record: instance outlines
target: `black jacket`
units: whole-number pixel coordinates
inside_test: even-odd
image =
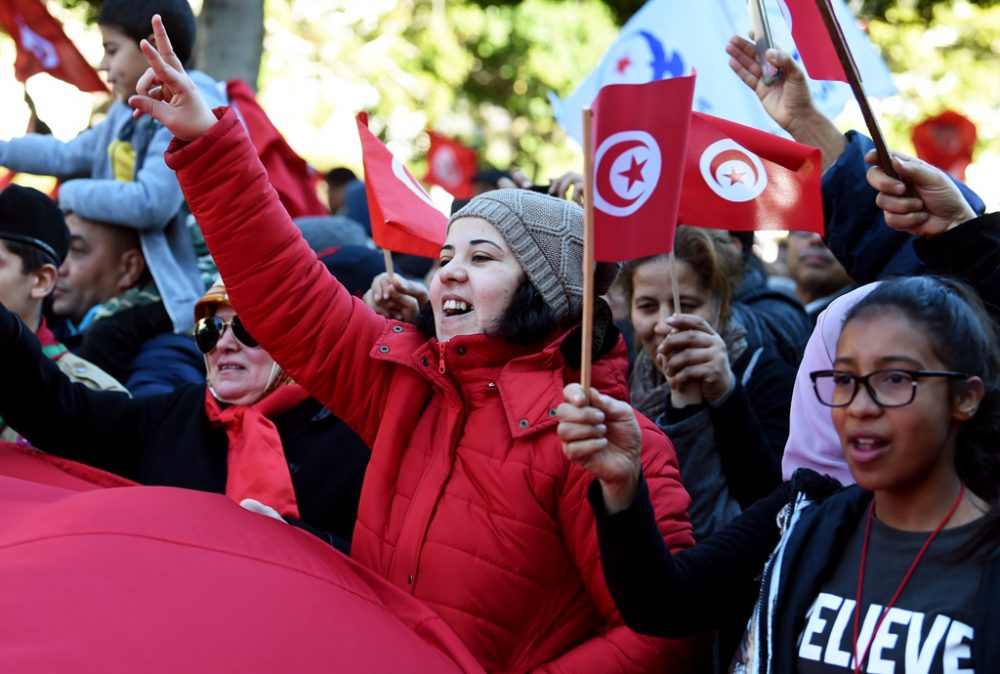
[[[801,359],[804,348],[812,329],[812,323],[800,302],[794,297],[769,287],[762,265],[758,264],[747,267],[730,309],[732,317],[746,329],[748,348],[752,351],[761,346],[773,349],[778,356],[792,367],[796,367]]]
[[[847,145],[834,164],[823,173],[822,186],[827,244],[855,282],[860,285],[887,278],[927,273],[919,248],[920,240],[904,232],[896,231],[885,225],[884,213],[875,203],[876,191],[867,183],[866,174],[870,167],[864,162],[864,155],[875,146],[870,139],[851,130],[847,135]],[[985,207],[983,201],[960,181],[954,181],[975,212],[982,213]]]
[[[781,567],[770,572],[779,583],[772,619],[773,623],[771,671],[777,674],[796,671],[798,639],[805,626],[807,613],[824,584],[833,574],[850,537],[864,517],[873,495],[855,485],[842,489],[820,503],[806,509],[790,534],[782,556]],[[973,625],[975,636],[972,646],[973,670],[981,673],[994,672],[1000,660],[1000,618],[995,609],[1000,597],[1000,549],[994,549],[985,566],[977,595]]]
[[[792,491],[789,482],[749,509],[704,543],[671,555],[656,532],[654,514],[643,484],[631,507],[612,516],[605,512],[599,484],[595,479],[588,496],[596,515],[602,563],[607,584],[626,624],[636,632],[665,637],[686,637],[716,626],[735,611],[746,611],[745,585],[760,573],[779,539],[775,518],[785,506]],[[761,595],[771,583],[778,582],[774,611],[770,617],[758,616],[758,625],[773,625],[772,632],[762,631],[757,646],[773,653],[769,671],[780,674],[797,671],[797,641],[805,625],[807,612],[824,584],[833,573],[848,540],[864,515],[873,495],[856,486],[841,489],[804,510],[787,537],[778,566],[769,566]],[[1000,661],[1000,614],[994,608],[1000,600],[1000,547],[993,550],[982,573],[975,611],[972,656],[975,672],[993,672]],[[822,493],[835,484],[808,471],[799,471],[792,479],[798,483],[808,480],[812,491]]]
[[[0,388],[0,415],[23,434],[33,445],[47,452],[92,465],[145,484],[171,486],[225,493],[228,440],[224,429],[211,426],[205,411],[205,385],[185,385],[168,394],[134,399],[123,393],[96,391],[69,381],[50,360],[42,356],[37,339],[14,315],[0,305],[0,360],[7,384]],[[274,420],[283,444],[302,522],[295,522],[347,552],[354,525],[361,486],[370,451],[344,423],[310,398]]]
[[[932,239],[917,239],[914,244],[915,253],[931,272],[960,278],[973,286],[996,321],[1000,323],[1000,211],[978,217]]]

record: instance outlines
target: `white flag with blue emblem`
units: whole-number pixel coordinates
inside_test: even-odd
[[[750,26],[745,0],[649,0],[626,24],[602,61],[565,101],[549,94],[556,118],[569,136],[580,142],[582,138],[581,107],[591,104],[601,86],[614,83],[640,83],[698,72],[693,109],[769,132],[786,135],[769,117],[753,92],[729,68],[725,47],[732,35],[747,36]],[[869,96],[882,97],[896,92],[887,67],[842,0],[831,0]],[[835,117],[853,97],[847,83],[829,81],[811,81],[815,104],[826,116]],[[765,0],[775,45],[791,54],[801,63],[782,10],[783,0]]]

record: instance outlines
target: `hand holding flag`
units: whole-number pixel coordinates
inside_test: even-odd
[[[594,260],[619,261],[671,251],[676,225],[684,156],[695,78],[689,76],[638,84],[610,85],[602,88],[594,102],[594,109],[584,108],[583,115],[586,195],[584,250],[584,295],[581,354],[581,382],[585,396],[589,398],[593,320]]]
[[[819,80],[834,80],[844,82],[849,81],[820,11],[815,0],[779,0],[778,4],[790,29],[796,46],[811,78]],[[843,34],[838,24],[837,29],[843,41]],[[830,7],[831,17],[834,9]],[[836,25],[835,15],[833,19]]]

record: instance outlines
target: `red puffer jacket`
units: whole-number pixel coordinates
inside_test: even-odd
[[[374,450],[362,492],[352,554],[356,559],[435,608],[489,671],[585,672],[690,671],[696,650],[691,643],[637,636],[622,624],[603,581],[592,513],[585,498],[589,475],[565,461],[555,430],[555,412],[564,384],[577,378],[562,359],[559,337],[541,349],[517,347],[484,335],[458,337],[445,344],[429,341],[409,325],[384,320],[347,292],[319,263],[283,210],[237,120],[230,110],[205,136],[187,145],[176,143],[167,154],[227,284],[231,299],[249,330],[292,377],[357,431]],[[694,544],[685,510],[688,503],[670,443],[654,425],[643,418],[643,463],[663,534],[672,549]],[[622,343],[611,355],[594,364],[594,385],[613,396],[627,397]]]

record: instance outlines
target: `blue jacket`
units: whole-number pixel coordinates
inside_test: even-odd
[[[49,135],[31,134],[0,143],[0,164],[14,171],[55,176],[64,180],[59,189],[59,204],[65,211],[72,211],[85,218],[132,228],[138,230],[144,257],[177,332],[193,327],[193,305],[204,291],[185,218],[182,214],[183,196],[173,171],[166,166],[162,156],[173,136],[169,131],[148,117],[132,120],[132,108],[120,101],[112,104],[105,119],[65,143]],[[135,166],[131,182],[116,179],[109,147],[124,137],[135,150]],[[190,74],[211,106],[224,105],[226,101],[216,83],[208,76],[195,71]]]
[[[868,167],[863,156],[875,146],[871,139],[851,130],[847,135],[847,145],[837,161],[824,172],[822,186],[827,245],[855,282],[860,285],[887,278],[925,273],[924,267],[913,248],[915,237],[896,231],[885,225],[884,214],[874,201],[877,193],[866,181]],[[979,197],[961,182],[955,181],[972,208],[980,215],[986,206]]]

